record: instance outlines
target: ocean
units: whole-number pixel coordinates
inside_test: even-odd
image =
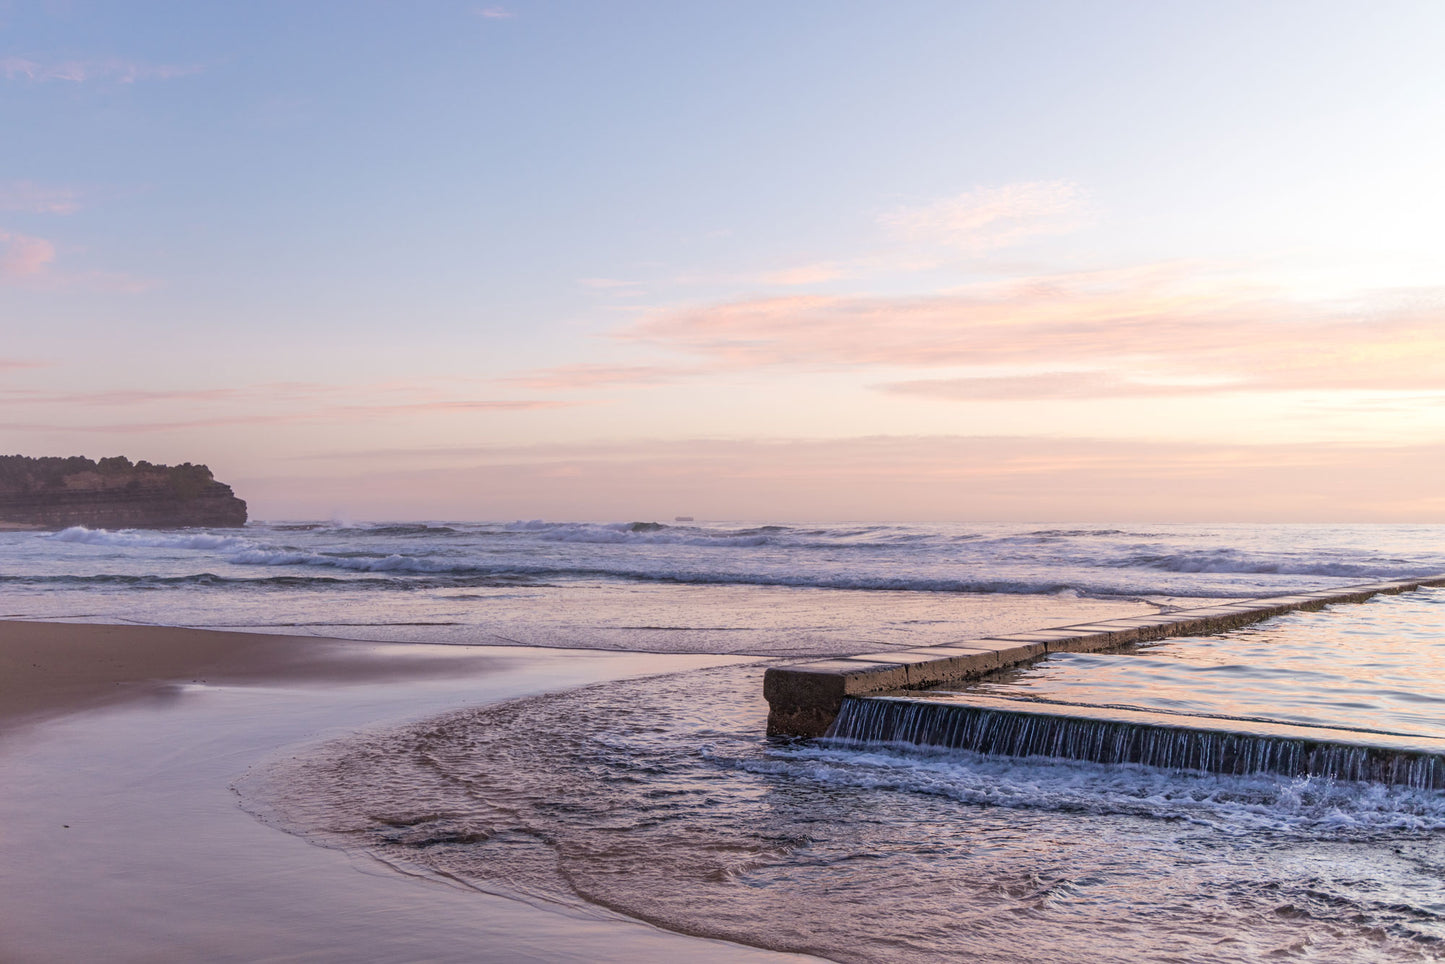
[[[608,524],[524,522],[345,525],[333,523],[253,524],[233,530],[0,532],[0,583],[6,615],[16,618],[119,621],[408,641],[569,646],[642,650],[804,655],[923,645],[994,632],[988,612],[1043,613],[1067,604],[1085,616],[1197,606],[1211,599],[1254,597],[1445,571],[1445,528],[1425,526],[1134,526],[665,524],[649,521]]]
[[[1269,775],[1223,776],[1063,760],[764,738],[763,661],[592,686],[292,748],[237,781],[242,805],[265,821],[318,842],[533,902],[598,904],[679,931],[848,961],[977,960],[1424,960],[1445,958],[1445,798],[1436,790]],[[0,599],[9,618],[152,623],[421,642],[728,653],[777,658],[878,651],[1089,619],[1445,572],[1445,526],[1298,526],[760,525],[644,522],[593,523],[257,524],[235,531],[0,533]],[[1213,712],[1243,698],[1249,715],[1425,732],[1444,698],[1445,593],[1427,591],[1282,619],[1224,636],[1116,656],[1069,656],[985,685],[995,691]]]

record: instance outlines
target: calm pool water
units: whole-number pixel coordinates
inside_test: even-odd
[[[1218,636],[1170,639],[1125,652],[1101,654],[1057,654],[1001,677],[955,689],[1011,698],[1022,696],[1068,703],[1133,707],[1176,714],[1243,717],[1445,738],[1445,589],[1429,588],[1403,594],[1378,596],[1363,604],[1339,604],[1317,612],[1297,612]]]

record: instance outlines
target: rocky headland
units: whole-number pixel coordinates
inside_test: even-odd
[[[103,528],[239,527],[247,521],[246,503],[234,495],[230,486],[216,481],[207,466],[188,463],[174,466],[159,465],[118,456],[94,461],[84,457],[33,457],[0,455],[0,528],[62,528],[75,525]]]

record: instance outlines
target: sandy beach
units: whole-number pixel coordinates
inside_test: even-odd
[[[230,783],[268,756],[340,733],[412,720],[459,706],[492,702],[611,679],[739,661],[736,657],[667,656],[519,648],[395,645],[167,628],[0,622],[0,867],[0,961],[110,961],[674,960],[743,961],[789,958],[746,947],[674,934],[580,903],[561,904],[529,895],[485,894],[459,881],[315,846],[263,824],[240,808]]]

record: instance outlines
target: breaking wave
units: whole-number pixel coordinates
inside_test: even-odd
[[[298,580],[325,573],[349,579],[385,575],[422,585],[493,580],[595,580],[705,586],[750,586],[832,590],[1075,596],[1097,598],[1161,596],[1248,597],[1361,581],[1424,575],[1445,569],[1445,554],[1427,537],[1395,546],[1353,532],[1337,544],[1325,539],[1302,545],[1297,531],[1273,540],[1258,532],[1179,528],[1176,532],[1102,528],[1028,528],[1017,526],[729,526],[649,522],[585,523],[532,520],[508,523],[320,524],[251,525],[243,532],[115,530],[72,527],[39,539],[46,544],[105,548],[154,571],[134,573],[182,581],[260,582],[248,569],[284,570]],[[43,575],[109,576],[120,572],[84,572],[91,563],[77,557],[72,569]]]
[[[40,537],[60,542],[90,545],[114,546],[128,548],[153,548],[215,550],[231,550],[254,545],[248,538],[235,535],[185,531],[181,532],[91,529],[83,526],[74,526]]]

